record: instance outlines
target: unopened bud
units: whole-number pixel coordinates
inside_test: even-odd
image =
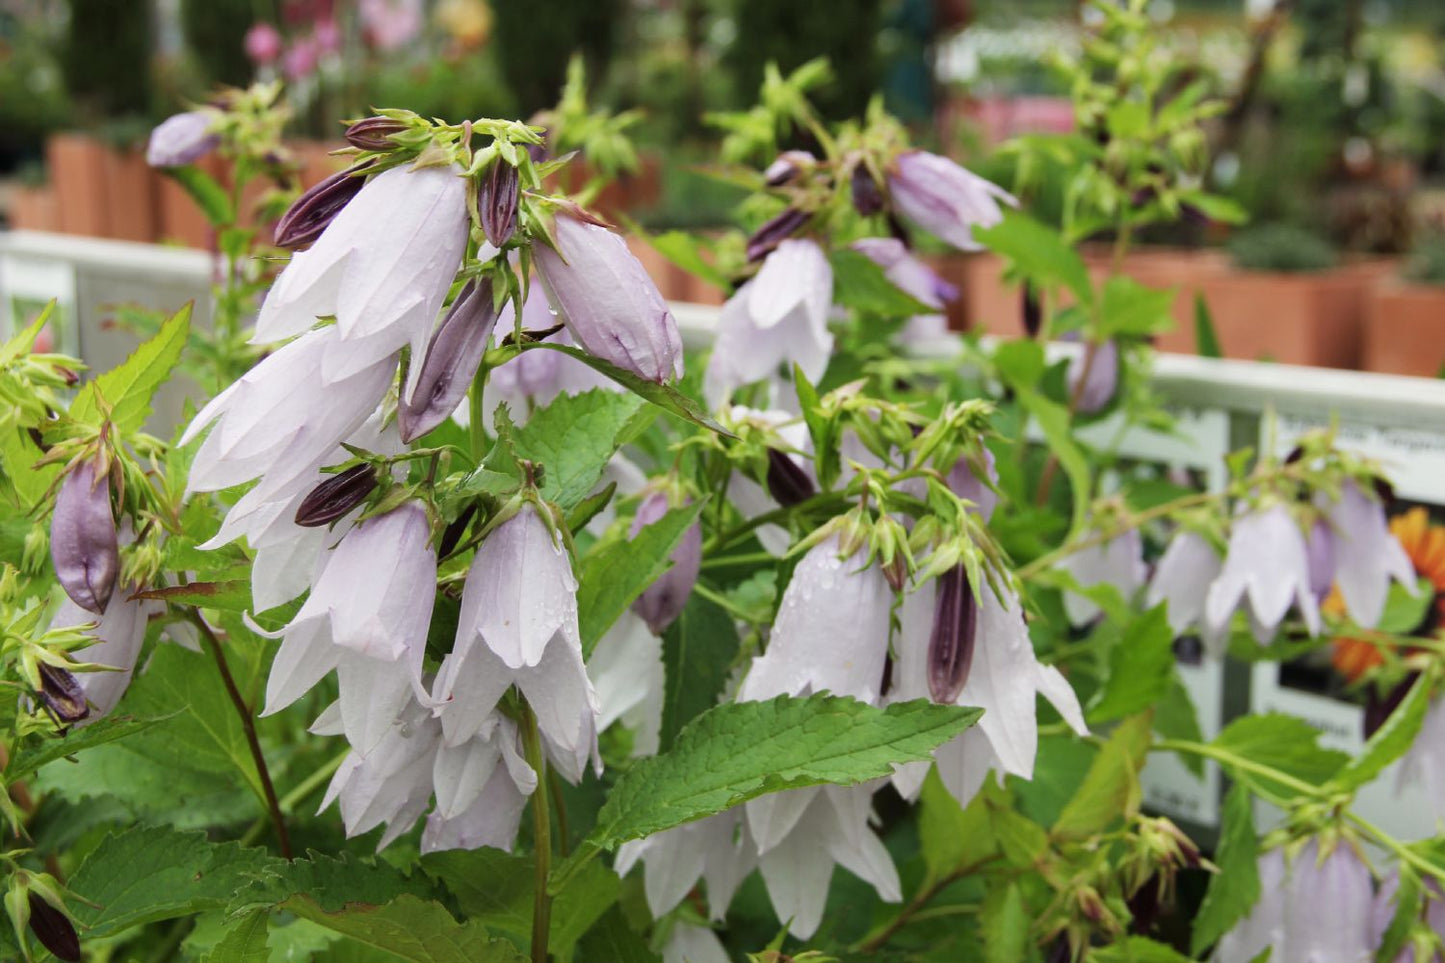
[[[274,243],[280,247],[295,248],[309,245],[317,239],[336,216],[361,190],[366,183],[366,178],[357,174],[365,168],[353,167],[329,176],[300,195],[277,223],[274,234]]]
[[[29,928],[39,942],[54,956],[69,963],[78,963],[81,959],[78,935],[73,923],[65,913],[52,905],[33,891],[27,893],[29,908]]]
[[[927,665],[930,695],[937,703],[948,704],[954,703],[967,682],[975,647],[978,613],[976,601],[965,567],[960,564],[939,575],[933,624],[929,642]]]
[[[89,713],[85,692],[74,675],[70,671],[41,662],[38,666],[41,683],[40,696],[46,707],[62,725],[69,725],[85,719]]]
[[[340,519],[363,501],[377,485],[376,469],[371,464],[360,464],[336,474],[317,485],[302,501],[298,508],[294,519],[296,524],[303,527],[320,527]]]
[[[1042,308],[1041,301],[1033,288],[1027,281],[1021,285],[1021,307],[1022,325],[1027,335],[1031,338],[1037,337],[1042,325]]]
[[[789,207],[760,226],[748,240],[746,252],[749,262],[760,260],[777,248],[782,241],[786,240],[803,227],[811,219],[811,215],[795,208]]]
[[[803,170],[814,165],[817,159],[810,153],[805,151],[785,151],[764,171],[764,180],[768,187],[779,187],[796,179]]]
[[[513,236],[517,225],[520,184],[517,168],[498,157],[488,170],[478,192],[478,205],[480,221],[487,241],[499,249]]]
[[[885,201],[879,185],[866,165],[859,164],[854,167],[851,180],[851,200],[856,211],[862,216],[871,216],[879,213],[884,209]]]
[[[774,500],[784,507],[789,507],[801,503],[815,494],[816,489],[813,481],[791,456],[774,448],[769,448],[767,452],[768,456],[768,468],[766,477],[767,487]]]
[[[397,145],[390,139],[390,135],[405,132],[409,128],[405,122],[384,116],[375,116],[353,123],[345,132],[345,138],[352,146],[369,151],[389,151],[395,149]]]
[[[58,581],[72,600],[92,613],[103,613],[110,600],[119,572],[117,533],[111,506],[110,486],[107,475],[98,473],[95,459],[87,459],[79,464],[63,481],[57,495],[50,529],[51,555]]]
[[[457,409],[465,396],[485,351],[497,318],[491,278],[484,277],[468,283],[457,296],[446,316],[431,337],[421,369],[409,398],[403,398],[398,408],[398,420],[402,441],[408,444],[441,424]]]
[[[700,524],[694,523],[685,533],[669,558],[672,565],[661,577],[644,591],[633,604],[633,611],[644,619],[653,633],[660,635],[676,620],[689,600],[700,570],[702,545]],[[630,537],[634,538],[646,527],[659,521],[674,506],[664,492],[653,492],[643,499],[631,524]]]
[[[445,558],[450,555],[459,543],[469,524],[476,513],[478,507],[474,501],[465,506],[457,517],[445,527],[438,545],[438,558]]]

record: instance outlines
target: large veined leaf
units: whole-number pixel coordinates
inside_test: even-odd
[[[1264,766],[1310,784],[1322,784],[1335,775],[1349,758],[1346,753],[1318,746],[1318,731],[1300,718],[1279,713],[1244,716],[1230,723],[1210,744],[1225,755],[1220,760],[1236,779],[1279,794],[1292,795],[1294,790],[1268,775],[1232,762],[1236,758]]]
[[[660,736],[660,747],[664,751],[670,748],[684,725],[715,704],[717,693],[722,690],[741,642],[734,617],[714,602],[694,592],[678,619],[664,632],[662,647],[665,677]]]
[[[70,416],[77,421],[98,424],[102,416],[102,405],[109,407],[111,421],[123,435],[139,430],[150,413],[152,397],[179,360],[189,335],[192,308],[189,304],[162,324],[156,335],[141,344],[122,364],[87,383],[80,391],[70,409]]]
[[[522,963],[525,959],[511,942],[491,936],[479,922],[458,923],[441,904],[406,895],[380,906],[353,904],[334,912],[325,911],[307,896],[296,896],[282,904],[282,908],[364,945],[379,949],[412,963]]]

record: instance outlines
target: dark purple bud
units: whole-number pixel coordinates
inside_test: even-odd
[[[40,696],[46,707],[59,722],[65,725],[73,724],[87,717],[89,713],[84,690],[72,672],[41,662],[38,667],[42,685]]]
[[[494,246],[500,248],[510,239],[516,229],[520,188],[517,168],[499,158],[493,163],[481,185],[478,196],[479,217],[487,240]]]
[[[1375,476],[1373,480],[1373,488],[1387,515],[1394,508],[1396,497],[1394,486],[1384,476]]]
[[[678,617],[688,602],[700,570],[702,543],[700,526],[695,522],[684,534],[682,539],[669,557],[672,565],[661,577],[644,591],[633,604],[633,611],[645,621],[654,634],[661,635]],[[665,493],[654,492],[643,499],[631,524],[629,537],[635,537],[643,528],[658,521],[673,507]]]
[[[397,145],[389,139],[389,135],[403,132],[409,129],[405,122],[382,116],[375,116],[353,123],[345,132],[345,138],[352,146],[369,151],[389,151],[395,149]]]
[[[1200,207],[1183,201],[1180,205],[1180,218],[1182,222],[1193,225],[1206,226],[1214,222]]]
[[[340,519],[357,506],[374,490],[377,484],[377,475],[374,466],[363,463],[336,474],[317,485],[302,501],[298,508],[294,519],[296,524],[303,527],[321,527]]]
[[[1304,457],[1304,451],[1302,447],[1297,445],[1293,447],[1284,460],[1284,464],[1288,465],[1297,463]]]
[[[747,257],[750,262],[760,260],[773,251],[783,241],[790,237],[805,225],[811,219],[811,215],[795,208],[789,207],[760,226],[747,241]]]
[[[67,386],[72,387],[78,383],[79,379],[78,373],[68,367],[57,365],[51,369],[64,380]]]
[[[535,164],[544,162],[548,157],[548,150],[546,144],[542,143],[537,143],[533,144],[527,144],[525,148],[532,162]]]
[[[1363,738],[1367,740],[1384,724],[1403,701],[1418,677],[1418,673],[1410,673],[1382,697],[1378,693],[1377,687],[1373,684],[1368,687],[1366,704],[1363,715]]]
[[[866,165],[859,164],[854,167],[851,180],[851,197],[854,208],[860,215],[871,216],[879,213],[884,209],[885,201],[879,185]]]
[[[110,486],[106,475],[97,476],[95,460],[87,460],[80,463],[63,481],[57,495],[50,528],[51,553],[58,580],[70,598],[82,608],[101,615],[109,603],[119,572],[117,533],[111,506]]]
[[[438,547],[438,557],[443,559],[449,556],[459,543],[469,524],[476,513],[477,509],[477,503],[473,502],[468,504],[454,520],[447,525],[443,531]]]
[[[366,177],[356,175],[363,167],[355,167],[329,176],[300,195],[278,221],[274,235],[275,245],[288,248],[297,248],[311,244],[320,236],[335,217],[366,184]]]
[[[790,455],[776,449],[768,448],[767,487],[774,500],[784,507],[789,507],[801,503],[815,494],[816,488],[812,479]]]
[[[1029,337],[1036,338],[1041,328],[1042,318],[1042,310],[1041,301],[1032,287],[1027,281],[1021,285],[1022,312],[1022,323],[1025,331]]]
[[[1160,885],[1157,875],[1146,881],[1137,891],[1125,901],[1131,915],[1130,931],[1139,934],[1147,934],[1152,931],[1161,911],[1160,898]]]
[[[32,890],[27,895],[29,907],[29,928],[39,942],[55,957],[68,963],[79,963],[81,956],[78,935],[73,924],[66,914],[51,905]]]
[[[764,172],[765,184],[770,187],[778,187],[795,180],[805,168],[813,166],[817,160],[809,151],[784,151]]]
[[[1146,186],[1136,190],[1131,197],[1131,204],[1135,207],[1141,207],[1153,201],[1157,195],[1157,190],[1151,186]]]
[[[939,576],[933,624],[928,649],[928,680],[931,697],[939,704],[953,704],[967,682],[974,651],[977,625],[977,604],[964,566],[960,565]]]
[[[398,422],[403,442],[408,443],[437,427],[455,411],[465,396],[485,351],[497,318],[491,278],[482,278],[467,283],[430,339],[424,360],[409,399],[403,398],[398,409]]]

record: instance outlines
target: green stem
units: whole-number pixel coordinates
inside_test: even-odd
[[[1172,740],[1167,739],[1156,742],[1150,751],[1165,751],[1184,752],[1212,759],[1239,771],[1252,773],[1274,781],[1302,795],[1319,798],[1325,794],[1320,786],[1311,784],[1271,766],[1251,760],[1216,746],[1185,740]]]
[[[855,953],[870,954],[877,952],[900,930],[910,923],[922,917],[930,902],[949,886],[971,874],[998,857],[989,856],[977,861],[961,866],[942,876],[918,891],[910,902],[899,910],[894,917],[874,930],[854,947]]]
[[[483,405],[484,391],[490,369],[485,360],[476,372],[469,394],[469,434],[473,458],[476,465],[480,466],[483,456],[490,447],[483,417]],[[419,363],[419,359],[413,359],[413,363]]]
[[[547,963],[550,922],[551,898],[548,891],[551,857],[551,819],[548,800],[548,776],[535,714],[523,700],[520,721],[526,760],[537,775],[537,785],[531,799],[534,828],[534,858],[535,866],[531,953],[532,963]]]
[[[1397,856],[1401,861],[1409,864],[1422,872],[1434,877],[1438,880],[1445,881],[1445,870],[1416,853],[1400,841],[1350,810],[1345,816],[1360,829]]]
[[[766,552],[744,554],[710,558],[703,561],[701,565],[702,570],[722,568],[759,563],[769,563],[777,561],[776,556]]]
[[[794,513],[801,513],[832,505],[840,506],[846,503],[846,496],[841,492],[822,492],[792,506],[782,507],[747,520],[739,525],[713,538],[704,548],[703,553],[705,557],[716,553],[721,549],[764,525],[786,521]]]
[[[331,777],[351,752],[349,748],[310,774],[300,783],[279,800],[279,806],[283,815],[288,815],[303,801],[314,792]],[[239,841],[242,846],[252,845],[264,829],[266,822],[265,818],[255,821]]]

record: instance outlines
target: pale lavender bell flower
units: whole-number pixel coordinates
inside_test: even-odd
[[[995,457],[991,450],[984,447],[979,457],[981,464],[976,468],[968,458],[960,458],[949,472],[946,479],[949,489],[956,495],[973,503],[983,520],[987,522],[991,517],[997,505],[999,497],[995,487],[998,481]],[[980,473],[986,480],[979,478]]]
[[[1100,544],[1088,546],[1067,556],[1057,567],[1070,573],[1082,588],[1104,585],[1114,586],[1127,602],[1144,584],[1148,570],[1143,560],[1143,544],[1137,529],[1131,529]],[[1063,597],[1065,612],[1071,624],[1078,627],[1091,623],[1100,613],[1100,609],[1090,598],[1065,590]]]
[[[1402,759],[1397,778],[1397,792],[1410,785],[1423,786],[1437,822],[1445,819],[1445,699],[1435,698],[1431,702],[1426,712],[1420,731]]]
[[[1351,617],[1360,626],[1374,628],[1382,617],[1391,580],[1399,582],[1413,593],[1417,587],[1414,566],[1397,539],[1390,531],[1383,506],[1380,501],[1367,495],[1354,481],[1346,481],[1341,488],[1339,500],[1332,501],[1322,494],[1315,501],[1324,512],[1335,541],[1334,583],[1338,588]]]
[[[596,759],[597,696],[584,668],[577,619],[576,582],[567,552],[532,504],[524,504],[516,515],[499,525],[479,546],[465,582],[453,651],[444,660],[432,690],[448,747],[461,744],[486,727],[498,702],[509,686],[516,684],[535,712],[541,733],[558,772],[571,781],[580,779],[588,758]]]
[[[621,237],[602,226],[566,213],[554,218],[556,249],[540,243],[533,246],[537,270],[549,299],[577,343],[589,353],[649,381],[664,383],[682,375],[683,350],[675,319],[656,286]]]
[[[680,919],[674,922],[662,951],[662,963],[731,963],[731,958],[716,934],[712,929],[687,922]]]
[[[1309,565],[1311,589],[1318,600],[1323,600],[1333,588],[1336,568],[1336,538],[1327,521],[1322,519],[1316,521],[1310,531],[1307,541],[1307,554]]]
[[[597,729],[601,733],[616,721],[633,732],[632,755],[637,756],[653,755],[659,750],[665,678],[661,642],[641,617],[631,610],[623,613],[598,642],[587,662],[587,673],[595,688],[599,706]]]
[[[1175,534],[1156,566],[1145,596],[1145,604],[1149,609],[1165,602],[1169,626],[1176,637],[1187,634],[1196,627],[1200,629],[1205,645],[1217,655],[1223,637],[1206,626],[1204,616],[1206,599],[1209,587],[1222,571],[1223,562],[1213,544],[1203,535],[1186,528]]]
[[[942,313],[945,303],[958,299],[959,289],[942,279],[938,274],[911,253],[903,242],[895,238],[872,237],[857,240],[850,246],[880,266],[893,284],[932,311],[910,317],[898,335],[899,342],[905,345],[924,345],[947,336],[947,317]]]
[[[661,918],[676,908],[701,879],[706,883],[709,915],[712,920],[722,920],[739,885],[757,866],[756,849],[749,835],[741,807],[734,807],[714,815],[642,838],[628,841],[620,846],[613,866],[617,874],[624,877],[640,862],[645,866],[644,890],[647,903],[654,918]]]
[[[713,408],[722,403],[733,389],[776,373],[780,365],[798,365],[809,379],[816,382],[825,372],[834,341],[827,324],[832,303],[833,271],[819,244],[807,239],[784,240],[766,259],[755,277],[741,287],[723,307],[705,379],[704,394]]]
[[[426,509],[413,501],[360,523],[332,550],[305,604],[280,634],[284,641],[272,664],[263,715],[277,712],[311,689],[333,668],[338,674],[342,728],[353,748],[364,756],[376,747],[410,703],[423,696],[422,665],[435,592],[437,563]]]
[[[118,536],[111,504],[111,490],[107,474],[97,474],[97,461],[87,457],[67,474],[57,491],[50,529],[50,551],[57,579],[71,600],[80,607],[98,615],[107,610],[119,573]]]
[[[681,613],[691,595],[700,570],[702,547],[701,524],[695,522],[687,530],[669,558],[672,565],[660,578],[645,590],[633,604],[632,609],[645,620],[654,634],[661,635]],[[643,498],[630,526],[629,537],[635,539],[642,529],[659,521],[675,506],[666,492],[654,491]]]
[[[465,183],[457,166],[412,169],[402,165],[372,176],[331,222],[308,250],[295,254],[264,301],[257,318],[254,342],[265,343],[293,337],[311,328],[320,317],[331,316],[348,352],[327,354],[319,371],[325,381],[337,381],[391,356],[404,345],[410,344],[413,358],[421,358],[466,248],[468,225]],[[422,367],[414,363],[403,397],[409,397]]]
[[[136,585],[122,585],[112,594],[100,619],[68,598],[62,601],[50,623],[52,629],[94,624],[82,631],[96,639],[95,643],[73,653],[75,661],[109,667],[114,671],[75,672],[75,677],[93,711],[78,725],[88,725],[111,712],[127,689],[146,634],[150,603],[128,598],[136,592]]]
[[[595,388],[620,389],[618,384],[581,361],[552,350],[535,349],[526,351],[491,371],[486,385],[483,408],[491,413],[500,402],[508,404],[512,418],[518,424],[524,423],[531,410],[549,403],[561,394],[573,395]],[[523,330],[544,331],[560,323],[552,312],[540,284],[533,284],[524,305],[522,315]],[[508,308],[495,328],[494,341],[498,344],[513,332],[513,317]],[[548,344],[575,345],[573,340],[565,327],[546,338]]]
[[[169,117],[152,131],[147,146],[146,161],[149,166],[159,168],[179,167],[191,164],[215,150],[220,145],[220,137],[211,130],[215,117],[207,111],[199,110],[180,113]]]
[[[973,227],[991,227],[1003,220],[999,202],[1017,207],[1017,200],[1006,191],[942,156],[919,150],[911,150],[898,155],[887,177],[889,195],[894,209],[906,219],[960,250],[978,250],[982,246],[973,238]]]
[[[1083,414],[1096,414],[1107,407],[1118,391],[1120,372],[1120,354],[1117,341],[1110,339],[1093,346],[1093,358],[1085,370],[1087,349],[1070,358],[1066,374],[1071,398],[1075,400],[1074,409]],[[1068,341],[1078,341],[1077,332],[1070,332],[1059,340]]]
[[[1311,587],[1310,567],[1305,539],[1288,508],[1280,502],[1243,513],[1235,518],[1221,575],[1211,584],[1205,603],[1204,623],[1208,632],[1221,638],[1227,635],[1233,614],[1241,605],[1247,613],[1256,639],[1267,645],[1293,603],[1298,609],[1312,635],[1320,629],[1319,607]]]
[[[1057,668],[1037,661],[1018,598],[1005,586],[1002,599],[989,585],[983,585],[977,605],[975,636],[970,670],[951,704],[984,708],[980,722],[935,751],[935,760],[942,782],[959,803],[966,806],[992,771],[1001,782],[1005,774],[1032,779],[1038,744],[1037,696],[1042,695],[1054,706],[1070,727],[1083,736],[1088,732],[1076,694]],[[930,697],[930,641],[936,625],[938,580],[929,580],[905,598],[900,614],[893,687],[887,695],[890,703]],[[896,766],[893,784],[906,797],[915,797],[930,766],[925,762]]]
[[[523,809],[538,783],[537,775],[526,762],[515,723],[498,713],[491,726],[460,746],[439,746],[432,771],[436,804],[427,819],[421,842],[422,853],[451,849],[474,849],[482,845],[510,851],[515,840]]]

